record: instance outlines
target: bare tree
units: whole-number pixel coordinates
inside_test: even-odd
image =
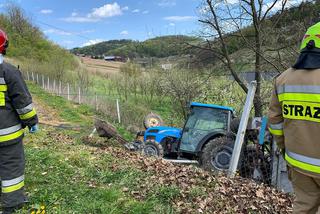
[[[182,70],[178,69],[174,69],[169,71],[163,71],[159,73],[159,77],[158,83],[162,89],[162,93],[169,96],[173,104],[173,108],[176,113],[180,116],[186,119],[188,113],[188,109],[191,101],[200,96],[205,90],[208,84],[211,79],[211,74],[206,72],[203,70],[197,70],[186,69]]]
[[[255,116],[262,116],[262,108],[263,104],[261,96],[261,75],[263,62],[270,65],[279,72],[282,68],[265,54],[265,49],[268,45],[269,38],[272,31],[281,19],[286,10],[285,9],[288,5],[286,0],[273,0],[269,1],[261,0],[203,0],[200,10],[200,18],[199,22],[203,24],[204,28],[202,35],[205,39],[207,44],[201,47],[212,52],[214,56],[222,62],[224,66],[231,74],[245,93],[248,89],[245,83],[237,73],[237,67],[236,60],[232,59],[231,55],[235,49],[240,49],[240,47],[233,47],[237,39],[237,44],[241,44],[241,49],[245,48],[254,54],[253,64],[254,64],[255,79],[257,82],[257,89],[254,100]],[[271,15],[277,13],[276,19],[269,21]],[[279,53],[280,48],[278,46],[274,51]]]

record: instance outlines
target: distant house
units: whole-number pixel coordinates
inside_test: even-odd
[[[171,70],[173,66],[172,64],[162,64],[161,67],[163,70]]]
[[[122,62],[126,60],[122,57],[120,56],[104,56],[104,60],[107,61],[118,61]]]

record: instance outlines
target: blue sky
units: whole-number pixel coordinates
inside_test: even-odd
[[[27,16],[31,17],[33,23],[39,27],[49,39],[64,47],[69,48],[80,46],[106,40],[115,39],[126,39],[143,40],[157,36],[177,34],[184,34],[191,35],[195,33],[199,30],[200,26],[197,20],[197,9],[201,1],[197,0],[117,0],[111,1],[107,0],[13,0],[26,11]],[[0,0],[0,7],[2,10],[7,0]]]

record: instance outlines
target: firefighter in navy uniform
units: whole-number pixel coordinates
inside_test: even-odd
[[[302,42],[300,55],[295,65],[276,78],[274,91],[272,97],[269,110],[269,127],[270,131],[274,136],[279,147],[283,152],[286,160],[289,166],[289,178],[291,179],[296,197],[293,206],[293,213],[298,214],[307,214],[320,213],[320,22],[310,27],[306,33]]]
[[[26,198],[24,192],[24,177],[25,161],[23,145],[22,141],[24,136],[24,128],[28,127],[31,133],[35,133],[38,129],[38,118],[32,103],[32,98],[22,77],[20,71],[11,65],[3,62],[3,55],[5,55],[8,44],[8,40],[5,32],[0,29],[0,167],[1,189],[2,213],[7,214],[12,213],[18,209],[20,209],[26,201]]]

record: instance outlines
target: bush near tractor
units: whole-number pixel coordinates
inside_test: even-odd
[[[153,113],[146,116],[144,123],[146,130],[137,133],[136,138],[133,142],[127,142],[120,140],[126,148],[132,151],[138,151],[147,156],[153,156],[165,159],[170,162],[183,163],[196,163],[206,170],[216,172],[226,172],[229,168],[240,120],[235,116],[233,108],[225,106],[197,103],[193,102],[190,106],[190,112],[186,120],[183,129],[179,128],[163,126],[163,122],[160,116]],[[253,179],[271,185],[272,163],[271,157],[272,145],[272,137],[263,125],[267,120],[260,118],[254,118],[247,127],[245,138],[238,167],[239,174],[243,177]],[[117,139],[121,138],[114,130],[110,124],[101,121],[95,124],[100,137],[113,137]],[[258,137],[263,134],[263,138]]]

